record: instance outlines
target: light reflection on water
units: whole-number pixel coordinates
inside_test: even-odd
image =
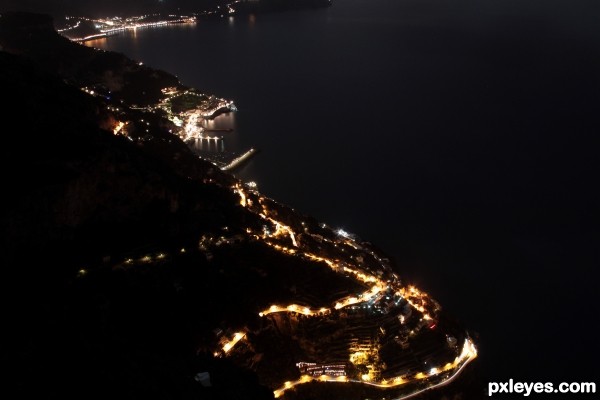
[[[236,116],[234,112],[221,114],[213,119],[201,121],[201,126],[205,129],[204,134],[205,138],[200,138],[187,144],[199,155],[204,158],[219,164],[226,164],[245,150],[239,148],[238,139],[238,135],[236,131]]]
[[[107,38],[105,37],[87,41],[83,43],[85,45],[89,47],[99,48],[103,49],[103,48],[107,47]]]

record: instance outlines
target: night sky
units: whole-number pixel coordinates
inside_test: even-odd
[[[190,11],[210,5],[219,3],[219,0],[106,0],[100,1],[80,0],[55,0],[51,1],[37,0],[26,0],[22,1],[14,0],[3,0],[0,4],[0,9],[9,10],[16,10],[48,13],[58,16],[65,14],[104,16],[135,14],[141,12],[169,12],[179,10]]]

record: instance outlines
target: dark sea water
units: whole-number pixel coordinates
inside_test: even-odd
[[[217,120],[218,126],[234,126],[235,132],[225,134],[227,150],[243,151],[252,146],[263,150],[238,175],[245,180],[255,180],[263,193],[374,243],[393,257],[402,276],[434,295],[448,311],[480,336],[480,368],[484,382],[512,378],[523,381],[598,380],[600,357],[598,333],[592,324],[599,316],[598,275],[600,244],[598,179],[600,119],[600,6],[597,1],[485,0],[337,0],[330,9],[240,17],[120,35],[95,44],[176,74],[184,84],[234,100],[240,112]]]

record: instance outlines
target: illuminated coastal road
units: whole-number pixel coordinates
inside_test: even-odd
[[[275,228],[273,232],[265,231],[260,234],[247,230],[252,236],[284,254],[300,256],[312,261],[325,264],[334,272],[346,274],[369,287],[360,296],[350,296],[339,299],[330,306],[317,308],[298,304],[279,305],[275,304],[260,312],[259,316],[263,317],[275,313],[295,313],[307,316],[323,316],[331,313],[333,309],[339,310],[349,306],[380,300],[382,293],[392,292],[406,300],[411,307],[422,313],[421,320],[435,320],[440,306],[425,293],[412,286],[405,287],[400,285],[398,280],[386,281],[355,266],[344,264],[303,250],[296,240],[297,235],[291,227],[273,217],[266,206],[264,197],[259,197],[257,208],[242,185],[238,184],[232,188],[240,197],[240,205],[256,213],[263,219],[270,222]],[[371,374],[362,375],[361,380],[351,379],[346,376],[332,376],[324,374],[318,376],[304,375],[296,381],[284,383],[283,387],[274,390],[275,398],[281,397],[286,391],[303,384],[314,381],[319,382],[358,383],[384,389],[397,387],[426,379],[441,379],[441,381],[396,398],[396,400],[408,399],[428,390],[446,385],[454,380],[469,362],[477,358],[477,350],[471,339],[466,337],[461,353],[452,362],[410,375],[403,375],[388,379],[375,380]],[[362,248],[345,232],[339,231],[340,242],[356,249]],[[236,333],[233,339],[225,344],[222,349],[227,354],[244,336],[240,333]],[[290,240],[293,247],[286,246],[274,241],[284,239]],[[447,377],[441,375],[450,373]]]
[[[333,376],[322,375],[316,378],[308,375],[304,375],[296,381],[292,382],[286,382],[283,387],[274,391],[275,398],[281,397],[285,392],[299,385],[315,381],[320,382],[351,383],[363,384],[380,388],[394,388],[421,380],[434,377],[452,370],[450,375],[439,382],[425,388],[414,391],[403,396],[396,397],[394,400],[402,400],[414,397],[426,391],[447,385],[453,381],[467,365],[477,357],[477,351],[470,339],[466,339],[461,354],[451,363],[446,364],[443,368],[433,368],[427,373],[421,372],[409,377],[398,377],[380,382],[371,382],[363,380],[357,380],[349,379],[345,376],[331,377]]]

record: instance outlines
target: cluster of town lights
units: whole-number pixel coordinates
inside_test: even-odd
[[[149,22],[143,22],[149,16],[145,15],[146,16],[134,17],[123,20],[121,18],[105,19],[93,19],[82,17],[72,17],[78,19],[76,24],[67,28],[58,30],[59,33],[63,33],[71,31],[79,27],[82,20],[86,20],[95,24],[100,33],[70,39],[74,41],[82,42],[107,36],[118,32],[130,30],[135,30],[139,28],[156,27],[162,27],[172,24],[191,23],[195,23],[196,19],[194,17],[186,16],[178,16],[180,17],[170,16],[171,19]]]

